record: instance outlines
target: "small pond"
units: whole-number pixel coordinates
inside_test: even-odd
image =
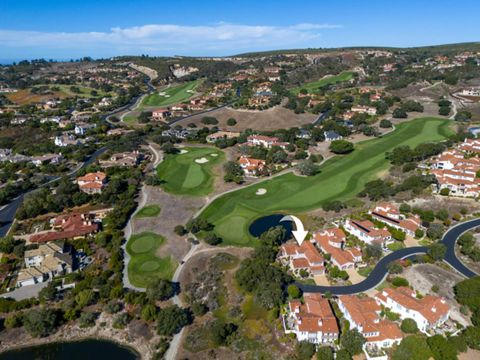
[[[286,235],[287,239],[291,237],[292,226],[292,222],[287,221],[281,222],[279,221],[286,215],[282,214],[273,214],[256,219],[249,227],[249,233],[255,237],[259,237],[265,232],[272,227],[279,226],[284,227],[286,231]]]

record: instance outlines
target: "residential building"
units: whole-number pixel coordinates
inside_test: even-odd
[[[75,125],[74,131],[76,135],[86,135],[87,132],[91,129],[95,128],[96,126],[97,125],[93,123],[87,124],[89,123],[80,123]]]
[[[355,106],[352,106],[351,111],[355,113],[365,113],[371,116],[376,115],[377,109],[374,107],[359,105]]]
[[[20,271],[17,278],[17,285],[18,287],[31,285],[43,282],[56,276],[72,272],[73,260],[70,247],[66,246],[63,244],[49,243],[40,245],[37,249],[27,250],[24,255],[26,268],[21,270]]]
[[[57,146],[61,147],[65,147],[73,145],[80,145],[82,142],[73,135],[63,134],[65,135],[57,136],[54,139],[54,144]]]
[[[53,165],[59,164],[63,161],[63,157],[61,153],[59,154],[47,154],[39,156],[34,156],[30,158],[31,161],[34,165],[39,166],[46,163],[55,164]]]
[[[138,165],[143,158],[143,154],[137,151],[133,151],[131,152],[115,153],[111,155],[109,159],[105,160],[99,160],[100,165],[104,168],[113,167],[132,167]]]
[[[379,221],[389,226],[402,231],[411,236],[415,236],[415,231],[420,228],[421,224],[421,220],[419,216],[415,216],[407,217],[405,215],[401,214],[398,207],[392,204],[388,203],[379,203],[374,209],[369,212],[375,220]]]
[[[221,139],[229,139],[236,138],[240,136],[240,132],[220,131],[217,132],[212,134],[211,134],[206,137],[206,141],[210,143],[213,143]]]
[[[354,295],[343,295],[338,297],[337,301],[340,311],[344,314],[345,318],[349,322],[351,330],[356,329],[366,338],[366,347],[372,349],[390,348],[395,344],[399,344],[403,337],[402,333],[396,324],[389,320],[382,320],[380,314],[382,311],[381,306],[372,298],[365,296],[362,297]]]
[[[296,242],[289,243],[281,245],[281,252],[280,259],[288,263],[289,267],[295,275],[299,275],[301,270],[307,271],[308,274],[313,275],[323,275],[325,272],[324,259],[322,255],[312,242],[306,240],[300,245]]]
[[[376,228],[372,222],[368,220],[355,220],[347,219],[344,224],[345,230],[358,238],[362,241],[368,244],[378,243],[384,246],[392,241],[391,233],[384,229],[380,229]]]
[[[77,183],[79,186],[80,190],[86,193],[91,194],[100,194],[107,183],[107,177],[105,173],[101,172],[96,172],[92,173],[88,173],[81,177],[77,178]]]
[[[324,133],[325,141],[329,142],[339,140],[341,140],[343,137],[334,131],[325,131]]]
[[[346,234],[339,228],[335,227],[323,230],[314,233],[313,240],[324,254],[330,254],[330,261],[341,270],[344,270],[354,268],[356,264],[360,263],[362,260],[362,253],[360,249],[356,248],[345,248]]]
[[[61,215],[51,220],[51,223],[53,231],[49,231],[32,234],[29,239],[31,243],[44,243],[57,240],[78,239],[97,232],[100,227],[94,215],[79,213],[73,213],[71,214]]]
[[[283,319],[285,333],[289,334],[292,333],[296,335],[298,341],[307,341],[311,343],[322,345],[323,344],[332,344],[339,336],[339,328],[335,317],[327,299],[318,293],[304,293],[304,304],[299,300],[293,300],[288,303],[287,313]]]
[[[415,291],[407,287],[399,287],[397,288],[387,288],[376,294],[375,298],[378,303],[390,309],[391,311],[399,314],[401,319],[410,318],[416,322],[418,328],[421,332],[426,333],[431,329],[437,328],[446,322],[449,317],[450,311],[450,307],[443,298],[431,295],[427,295],[419,299]]]
[[[166,108],[160,108],[162,109],[157,109],[152,111],[152,119],[157,121],[160,120],[162,121],[167,119],[171,114],[170,110]]]
[[[273,146],[278,146],[285,149],[288,144],[288,143],[279,141],[279,138],[260,135],[251,135],[247,137],[247,141],[249,145],[256,146],[261,146],[266,148],[270,148]]]
[[[239,164],[247,176],[258,176],[260,172],[261,172],[265,169],[266,165],[266,161],[265,160],[250,158],[245,156],[241,156],[238,161]]]
[[[468,96],[476,97],[480,97],[480,88],[466,88],[468,89],[464,89],[461,91],[461,95]]]

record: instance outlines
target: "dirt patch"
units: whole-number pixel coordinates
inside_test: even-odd
[[[314,114],[307,113],[301,114],[296,114],[292,111],[281,106],[277,106],[268,110],[262,111],[237,110],[230,108],[223,108],[212,111],[207,114],[198,114],[177,123],[185,127],[192,122],[199,127],[204,127],[200,120],[205,116],[211,116],[216,118],[219,122],[218,127],[223,128],[227,128],[236,131],[242,131],[249,128],[260,130],[273,130],[294,127],[298,127],[303,125],[312,123],[318,116]],[[228,126],[226,121],[230,118],[234,118],[238,123],[234,126]]]
[[[437,295],[444,297],[451,309],[450,315],[451,319],[457,321],[467,327],[470,323],[470,319],[459,312],[460,306],[455,299],[453,288],[455,284],[465,279],[463,277],[452,270],[431,264],[419,264],[408,268],[403,272],[402,276],[405,277],[413,288],[423,294],[436,294],[432,292],[432,286],[436,284],[439,288]]]

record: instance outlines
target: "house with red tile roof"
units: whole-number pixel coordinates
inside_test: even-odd
[[[318,293],[304,293],[304,304],[299,300],[293,300],[289,302],[287,312],[283,318],[284,332],[288,334],[292,333],[296,335],[298,341],[307,341],[316,344],[332,344],[339,336],[339,327],[328,300]]]
[[[51,220],[52,227],[55,231],[49,231],[31,235],[29,239],[31,243],[42,243],[59,240],[78,239],[97,232],[99,229],[99,223],[95,220],[95,216],[89,214],[77,213],[73,213],[71,214],[61,215]]]
[[[345,318],[350,324],[350,329],[356,329],[366,338],[366,348],[375,349],[389,348],[398,343],[402,340],[403,336],[401,331],[396,324],[389,320],[382,320],[380,316],[382,309],[380,305],[372,298],[366,296],[362,297],[354,295],[343,295],[338,297],[337,302],[340,310],[344,314]]]
[[[159,108],[161,109],[156,109],[152,111],[152,119],[155,120],[166,120],[171,114],[170,110],[166,108]]]
[[[300,270],[304,270],[313,275],[323,275],[325,272],[324,259],[322,255],[312,242],[306,240],[300,245],[296,242],[287,243],[282,245],[280,259],[288,263],[290,268],[294,274],[299,275]]]
[[[340,270],[344,270],[354,268],[356,264],[362,261],[362,254],[360,249],[354,248],[345,248],[346,235],[341,229],[335,227],[323,230],[314,233],[313,240],[321,250],[323,253],[330,254],[330,260],[332,264],[337,266]]]
[[[242,168],[246,176],[256,176],[264,169],[266,165],[266,161],[265,160],[250,158],[245,156],[241,156],[238,161],[239,164],[241,168]]]
[[[431,295],[427,295],[422,298],[418,298],[415,291],[407,287],[400,287],[396,288],[387,288],[376,294],[374,299],[381,305],[388,308],[392,311],[399,314],[401,319],[410,318],[416,322],[418,328],[421,332],[426,333],[431,329],[437,328],[446,322],[450,314],[450,307],[443,298]]]
[[[81,177],[77,178],[77,183],[79,186],[80,190],[86,193],[91,194],[100,194],[107,183],[107,175],[102,172],[95,172],[93,173],[88,173]]]
[[[367,220],[355,220],[347,219],[344,224],[345,230],[367,244],[378,243],[384,246],[392,241],[392,237],[389,231],[385,229],[378,229],[371,221]]]
[[[394,228],[402,231],[411,236],[415,236],[415,232],[421,225],[421,220],[419,216],[415,216],[407,217],[400,213],[399,209],[396,205],[389,203],[379,203],[374,209],[369,212],[374,219],[385,224]]]

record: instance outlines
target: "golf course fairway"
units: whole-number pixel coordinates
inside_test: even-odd
[[[258,242],[248,234],[248,226],[258,217],[280,212],[287,212],[292,215],[318,208],[326,202],[334,200],[346,200],[354,198],[364,187],[367,182],[375,179],[382,172],[389,168],[390,164],[385,158],[385,153],[400,145],[407,145],[414,147],[420,143],[440,141],[452,133],[449,128],[450,120],[434,118],[420,118],[399,124],[394,131],[382,137],[355,144],[355,149],[351,154],[333,157],[322,165],[318,174],[310,177],[302,177],[289,173],[226,194],[216,199],[205,208],[200,215],[214,225],[216,234],[222,238],[224,245],[253,246]],[[260,196],[256,194],[258,189],[265,189],[266,193]]]
[[[201,196],[206,195],[213,191],[214,176],[213,168],[224,160],[225,156],[222,150],[211,147],[190,147],[188,148],[182,148],[181,153],[177,154],[168,154],[163,162],[157,168],[157,174],[164,183],[162,185],[165,191],[179,195]]]

